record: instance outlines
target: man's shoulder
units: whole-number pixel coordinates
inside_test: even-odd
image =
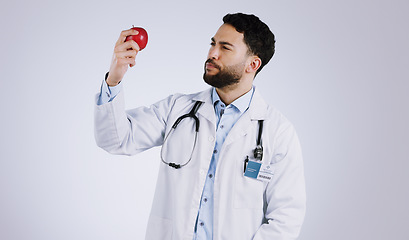
[[[196,101],[206,102],[207,100],[211,98],[211,88],[210,88],[198,92],[186,94],[187,93],[176,93],[170,96],[169,97],[173,98],[175,102],[180,103]]]
[[[278,109],[273,105],[265,101],[263,97],[261,95],[259,91],[256,95],[257,95],[256,100],[253,107],[259,108],[260,113],[259,114],[264,116],[261,118],[277,126],[283,127],[284,126],[291,127],[289,126],[293,127],[291,121]]]

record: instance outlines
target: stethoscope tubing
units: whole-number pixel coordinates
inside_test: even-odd
[[[195,105],[193,107],[190,112],[179,117],[172,126],[171,130],[170,130],[166,136],[165,135],[163,146],[166,142],[169,137],[177,127],[181,121],[185,118],[192,117],[195,121],[195,138],[193,147],[188,161],[182,164],[178,164],[173,162],[168,162],[164,160],[163,155],[163,151],[164,147],[161,148],[161,158],[162,162],[176,169],[178,169],[182,167],[187,165],[191,160],[193,155],[194,150],[196,146],[198,135],[200,124],[200,122],[197,116],[195,115],[198,110],[203,103],[204,102],[196,101]]]

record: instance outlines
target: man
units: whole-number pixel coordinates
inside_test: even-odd
[[[211,39],[211,45],[205,65],[204,81],[213,87],[200,93],[185,95],[173,95],[151,106],[125,111],[123,94],[118,85],[122,80],[128,66],[134,66],[139,47],[134,41],[125,41],[126,36],[138,34],[132,30],[123,31],[116,44],[113,60],[95,107],[95,133],[97,144],[110,153],[131,155],[162,144],[160,169],[151,213],[145,239],[230,239],[236,240],[263,239],[294,239],[298,237],[305,213],[305,191],[302,156],[296,132],[290,122],[276,110],[265,103],[253,85],[253,81],[256,75],[268,62],[274,54],[274,36],[266,25],[255,16],[238,13],[226,15],[223,19],[224,23]]]

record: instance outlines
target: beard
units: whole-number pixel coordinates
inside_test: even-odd
[[[216,88],[222,88],[233,85],[238,84],[243,74],[243,69],[244,65],[243,63],[235,64],[237,65],[228,66],[223,69],[218,65],[211,59],[209,59],[204,63],[211,63],[214,67],[218,69],[219,71],[218,73],[214,75],[210,75],[206,73],[206,68],[203,77],[203,78],[206,83]]]

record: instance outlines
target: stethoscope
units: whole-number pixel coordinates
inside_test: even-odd
[[[203,103],[204,102],[197,101],[196,102],[190,112],[179,117],[172,126],[170,130],[164,139],[163,146],[164,146],[169,137],[175,130],[182,120],[186,118],[193,118],[195,122],[195,136],[193,148],[189,158],[186,162],[182,164],[178,164],[173,162],[168,162],[164,159],[163,155],[163,151],[164,147],[162,147],[161,152],[161,158],[162,162],[171,167],[177,169],[179,169],[185,166],[191,161],[195,147],[196,147],[198,132],[199,132],[200,122],[196,114],[198,110]],[[259,130],[257,140],[256,142],[257,144],[256,148],[253,150],[254,158],[260,161],[262,161],[263,153],[263,148],[261,140],[261,138],[263,127],[263,120],[258,120],[259,124]],[[245,165],[246,167],[246,162]]]
[[[256,147],[253,151],[253,155],[255,160],[261,162],[262,162],[263,154],[263,148],[261,140],[262,132],[263,128],[263,124],[264,120],[258,120],[259,126],[259,130],[257,139],[256,143],[257,143]],[[246,158],[244,161],[244,168],[243,172],[246,172],[247,165],[249,161],[249,159],[247,155]]]
[[[200,122],[197,116],[195,115],[198,110],[203,103],[204,102],[196,101],[195,105],[193,107],[190,112],[179,117],[172,126],[171,130],[169,131],[164,140],[163,146],[165,145],[166,142],[169,137],[174,131],[182,120],[189,117],[194,119],[195,121],[195,138],[193,147],[188,161],[183,164],[179,164],[172,162],[168,162],[164,160],[163,156],[163,152],[164,146],[161,150],[161,158],[162,162],[176,169],[178,169],[188,164],[191,160],[197,141],[197,137],[199,130]]]

